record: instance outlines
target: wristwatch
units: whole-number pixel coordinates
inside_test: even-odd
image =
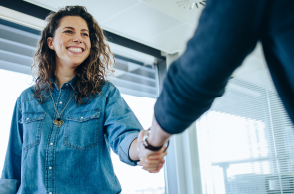
[[[166,151],[169,145],[169,140],[162,145],[163,146],[155,147],[153,146],[148,143],[148,139],[150,131],[150,127],[148,130],[144,130],[143,144],[145,148],[150,150],[153,151],[159,151],[165,144],[166,148],[164,152]]]

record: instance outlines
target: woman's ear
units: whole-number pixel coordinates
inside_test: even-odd
[[[53,50],[54,50],[53,42],[53,38],[52,37],[48,37],[47,42],[49,48]]]

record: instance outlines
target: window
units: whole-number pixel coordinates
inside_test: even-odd
[[[11,120],[15,104],[17,99],[21,93],[21,92],[27,88],[32,84],[32,80],[30,76],[26,74],[19,73],[6,70],[0,69],[0,89],[1,93],[0,100],[0,108],[1,106],[0,113],[1,130],[0,141],[0,171],[2,171],[6,152],[9,136]]]
[[[260,68],[261,70],[232,78],[229,82],[224,96],[215,100],[210,110],[205,113],[196,123],[201,173],[202,189],[202,194],[261,194],[268,193],[272,194],[285,193],[294,193],[294,129],[273,86],[268,70]]]

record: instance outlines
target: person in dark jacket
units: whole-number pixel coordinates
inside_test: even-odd
[[[224,1],[212,0],[208,0],[206,6],[201,15],[198,26],[193,37],[188,41],[186,49],[182,56],[171,65],[164,83],[162,92],[157,101],[154,108],[154,117],[150,135],[147,139],[149,144],[154,147],[160,147],[173,134],[177,134],[182,132],[186,129],[206,111],[209,109],[215,98],[223,95],[225,87],[234,70],[240,66],[247,55],[251,53],[259,40],[262,44],[264,53],[270,72],[278,93],[293,123],[294,120],[294,6],[294,0],[261,0],[257,1],[245,0],[228,0]],[[147,156],[153,151],[149,150],[140,156]]]

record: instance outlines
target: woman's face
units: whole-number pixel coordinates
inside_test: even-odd
[[[90,53],[91,45],[89,35],[89,30],[87,24],[85,20],[78,16],[66,16],[61,19],[59,26],[55,32],[54,38],[49,37],[47,41],[50,48],[55,51],[56,55],[56,65],[60,65],[64,67],[72,68],[76,68],[78,66],[88,57]]]

